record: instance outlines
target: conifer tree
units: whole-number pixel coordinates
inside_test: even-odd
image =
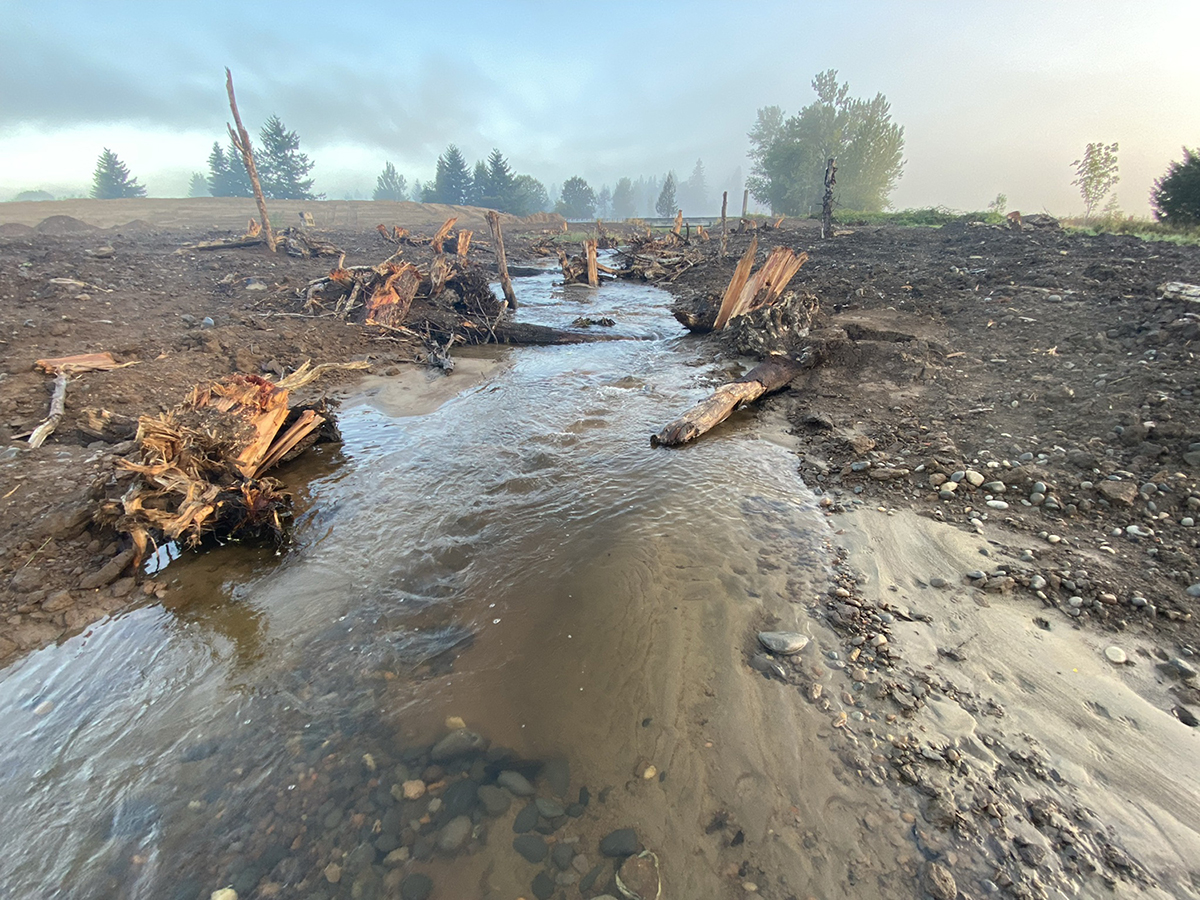
[[[407,199],[407,191],[406,178],[398,173],[394,165],[389,160],[378,177],[373,196],[373,200],[403,201]]]
[[[207,180],[209,195],[216,197],[252,197],[252,188],[240,153],[231,143],[228,150],[223,149],[218,142],[214,142],[208,159],[209,173]]]
[[[462,153],[454,144],[450,144],[444,154],[438,157],[436,173],[433,184],[425,186],[423,200],[427,202],[461,205],[467,202],[472,180]]]
[[[287,130],[278,116],[271,116],[260,132],[261,151],[255,154],[255,161],[264,194],[268,199],[288,199],[311,200],[324,197],[313,192],[313,179],[307,177],[314,165],[307,156],[299,151],[300,142],[296,132]]]
[[[676,198],[676,187],[674,173],[670,171],[667,175],[655,206],[655,210],[660,217],[667,218],[672,217],[677,213]]]
[[[139,184],[136,178],[131,178],[128,168],[109,148],[105,148],[98,159],[93,179],[91,197],[95,199],[108,199],[138,197],[145,197],[146,188]]]

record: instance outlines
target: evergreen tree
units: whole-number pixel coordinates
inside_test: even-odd
[[[378,177],[372,200],[402,201],[407,199],[406,182],[404,176],[399,174],[391,162],[387,161],[384,168]]]
[[[479,206],[495,206],[486,202],[491,192],[489,182],[487,165],[481,160],[477,160],[472,173],[470,188],[468,192],[467,201],[470,205]]]
[[[679,186],[678,207],[692,214],[704,214],[708,208],[709,201],[707,184],[702,160],[698,159],[691,175],[688,180]]]
[[[325,195],[317,195],[312,191],[313,179],[307,177],[314,166],[307,156],[299,151],[300,142],[296,132],[287,130],[279,117],[272,115],[260,131],[261,151],[255,155],[255,162],[264,195],[270,199],[288,199],[309,200],[320,199]]]
[[[432,185],[427,184],[424,190],[424,201],[428,202],[461,205],[467,203],[471,187],[472,179],[463,155],[455,145],[451,144],[443,155],[438,157],[435,179]]]
[[[107,199],[137,197],[145,197],[146,188],[139,184],[136,178],[131,178],[127,167],[110,149],[105,148],[100,156],[94,173],[91,197],[95,199]]]
[[[597,195],[596,214],[598,218],[605,219],[609,217],[611,212],[611,191],[607,185],[603,185]]]
[[[204,197],[209,196],[208,182],[204,175],[199,172],[193,172],[189,183],[188,198]]]
[[[674,173],[669,171],[655,205],[655,209],[659,216],[665,218],[673,218],[678,209],[676,202],[676,187]]]
[[[838,204],[845,208],[866,211],[880,211],[885,207],[903,168],[904,129],[891,121],[889,102],[881,92],[869,101],[849,97],[849,83],[837,83],[837,71],[831,69],[816,76],[811,84],[818,99],[787,119],[778,106],[759,109],[756,124],[749,134],[752,171],[746,182],[756,200],[769,204],[774,213],[804,216],[820,207],[824,191],[824,173],[828,158],[837,158]]]
[[[516,200],[515,185],[515,177],[509,164],[497,148],[493,149],[487,160],[487,178],[488,188],[484,196],[484,201],[482,205],[491,207],[501,211],[523,215],[529,213],[516,213],[514,206]]]
[[[636,208],[632,182],[628,177],[622,177],[617,182],[611,198],[611,214],[613,218],[621,220],[632,218],[636,213]]]
[[[209,158],[208,193],[215,197],[249,197],[253,195],[252,188],[241,154],[231,142],[228,150],[223,149],[218,142],[214,142]]]
[[[414,179],[412,185],[412,193],[411,195],[414,202],[424,202],[424,193],[425,189],[422,183],[419,179]]]
[[[1164,176],[1155,181],[1151,196],[1151,204],[1157,219],[1172,225],[1193,226],[1200,225],[1200,150],[1190,150],[1184,146],[1182,162],[1172,162]]]
[[[520,175],[513,180],[512,193],[512,200],[507,211],[515,215],[524,216],[548,210],[551,206],[546,188],[540,181],[529,175]]]
[[[564,182],[560,199],[554,210],[567,219],[590,219],[594,217],[596,200],[595,192],[582,177],[574,176]]]

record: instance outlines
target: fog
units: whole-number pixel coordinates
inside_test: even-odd
[[[299,134],[319,190],[334,199],[370,193],[387,159],[409,179],[431,179],[437,155],[453,141],[472,162],[498,146],[517,172],[532,174],[549,186],[578,173],[595,186],[673,170],[684,179],[700,157],[714,191],[737,169],[749,172],[746,135],[759,107],[774,104],[794,113],[813,99],[810,81],[818,71],[835,67],[857,97],[885,93],[906,136],[905,170],[891,201],[896,208],[934,205],[977,210],[1002,191],[1013,208],[1068,214],[1082,209],[1069,166],[1089,141],[1119,142],[1122,179],[1116,194],[1124,211],[1145,215],[1151,182],[1188,146],[1200,146],[1200,5],[1194,2],[966,3],[608,3],[596,6],[539,2],[495,4],[261,4],[73,3],[0,1],[5,47],[0,68],[0,200],[27,189],[86,195],[98,153],[110,146],[154,196],[183,196],[192,171],[204,172],[212,141],[225,142],[224,66],[233,70],[244,120],[253,133],[273,113]]]

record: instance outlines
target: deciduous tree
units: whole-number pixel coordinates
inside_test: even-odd
[[[139,184],[136,178],[131,178],[127,167],[111,149],[105,148],[98,159],[93,179],[91,197],[95,199],[108,199],[138,197],[143,197],[146,193],[145,187]]]
[[[512,189],[513,198],[509,212],[519,216],[524,216],[548,210],[551,206],[545,185],[531,175],[518,175],[514,180]]]
[[[563,183],[560,199],[555,208],[558,213],[569,219],[590,219],[594,217],[596,201],[595,192],[582,177],[574,176]]]
[[[820,208],[824,187],[824,171],[829,158],[837,158],[837,204],[845,208],[867,211],[883,210],[903,168],[904,129],[892,121],[889,102],[881,92],[869,101],[850,97],[848,83],[838,83],[836,69],[818,74],[811,83],[817,98],[797,114],[786,118],[779,106],[759,108],[755,125],[749,133],[752,168],[747,184],[754,198],[769,205],[775,213],[806,215]]]
[[[1085,205],[1085,219],[1090,219],[1095,211],[1119,181],[1117,152],[1120,148],[1116,142],[1106,145],[1101,142],[1087,143],[1083,157],[1072,162],[1077,177],[1071,183],[1078,186]]]

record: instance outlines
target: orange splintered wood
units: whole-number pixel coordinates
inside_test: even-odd
[[[467,260],[469,249],[473,234],[471,230],[463,230],[458,233],[457,238],[457,255],[459,260],[463,262]]]
[[[678,236],[681,234],[682,224],[682,210],[678,210],[671,230],[674,235]]]
[[[60,371],[68,371],[74,373],[90,371],[102,371],[126,367],[135,363],[118,363],[109,351],[100,353],[80,354],[70,356],[37,360],[35,365],[49,374],[55,374]]]
[[[758,245],[757,237],[755,237],[739,262],[728,285],[712,329],[716,331],[722,330],[732,315],[736,303],[750,275]]]
[[[394,270],[380,287],[376,289],[368,302],[368,313],[366,324],[393,328],[403,324],[420,283],[420,275],[415,266],[406,263]]]

